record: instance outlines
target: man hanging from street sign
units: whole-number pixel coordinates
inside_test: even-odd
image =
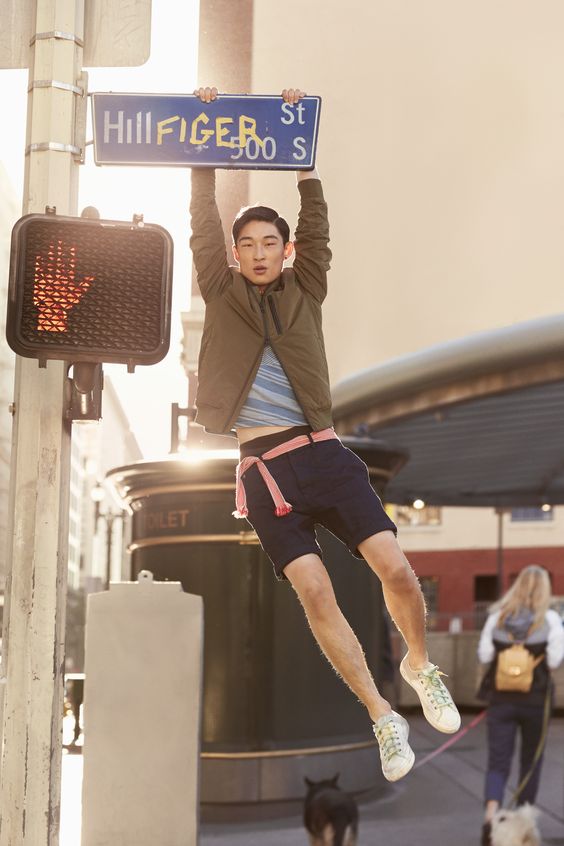
[[[249,519],[279,579],[288,579],[300,599],[313,634],[327,659],[368,711],[379,746],[384,776],[392,782],[405,776],[413,766],[414,756],[408,742],[409,725],[378,692],[356,637],[339,607],[315,537],[315,524],[319,522],[346,544],[355,556],[364,559],[381,581],[386,605],[409,649],[399,668],[402,675],[419,696],[427,720],[439,731],[456,733],[461,719],[436,665],[429,663],[425,639],[425,606],[419,583],[396,539],[396,528],[370,485],[366,465],[343,445],[332,427],[330,386],[321,325],[321,307],[326,294],[330,258],[327,208],[317,170],[296,171],[301,204],[294,243],[285,220],[269,207],[251,206],[240,210],[233,224],[233,254],[238,267],[228,265],[221,222],[215,199],[215,171],[207,167],[192,170],[192,252],[206,312],[198,369],[197,420],[211,433],[236,433],[240,446],[235,516]],[[288,107],[295,107],[305,95],[300,89],[285,89],[281,95]],[[218,99],[216,88],[200,88],[195,92],[205,104]],[[284,268],[284,262],[295,252],[293,268]]]

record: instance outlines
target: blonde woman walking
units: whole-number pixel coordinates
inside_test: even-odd
[[[542,737],[546,696],[550,694],[550,671],[558,667],[564,657],[564,630],[561,619],[557,612],[549,608],[551,600],[551,586],[548,572],[540,566],[530,565],[523,569],[508,592],[493,606],[482,631],[478,649],[479,661],[490,665],[484,676],[478,696],[487,702],[488,763],[485,787],[485,823],[482,843],[487,843],[489,824],[496,811],[502,804],[516,743],[517,731],[521,736],[519,783],[529,776],[518,798],[518,804],[534,803],[538,791],[542,762],[542,753],[535,764],[534,759]],[[504,689],[497,673],[500,654],[516,643],[522,643],[530,654],[536,659],[529,691]]]

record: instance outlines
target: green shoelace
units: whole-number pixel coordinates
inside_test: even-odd
[[[431,699],[434,706],[438,708],[451,707],[453,703],[450,695],[440,677],[447,675],[439,670],[437,665],[426,670],[418,671],[418,676],[424,686],[425,690]]]
[[[383,757],[387,763],[393,756],[402,752],[402,747],[400,738],[396,727],[393,721],[389,721],[376,730],[376,736],[378,740]]]

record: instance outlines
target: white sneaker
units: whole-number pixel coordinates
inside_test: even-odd
[[[409,726],[406,720],[400,715],[393,711],[379,719],[373,726],[374,733],[379,744],[383,775],[387,780],[393,782],[399,780],[411,770],[415,759],[414,753],[408,742]]]
[[[407,653],[400,665],[400,672],[405,681],[415,690],[419,697],[427,721],[437,730],[446,733],[454,733],[459,730],[461,723],[460,716],[449,692],[441,679],[444,674],[440,672],[437,666],[430,663],[422,670],[412,670],[408,663]]]

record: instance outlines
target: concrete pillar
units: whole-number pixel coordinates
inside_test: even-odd
[[[82,846],[195,846],[198,837],[199,771],[203,627],[203,603],[201,597],[184,593],[179,582],[153,582],[152,574],[142,571],[137,583],[112,583],[109,591],[90,595],[88,599],[86,630],[84,724],[85,729],[83,799]]]

